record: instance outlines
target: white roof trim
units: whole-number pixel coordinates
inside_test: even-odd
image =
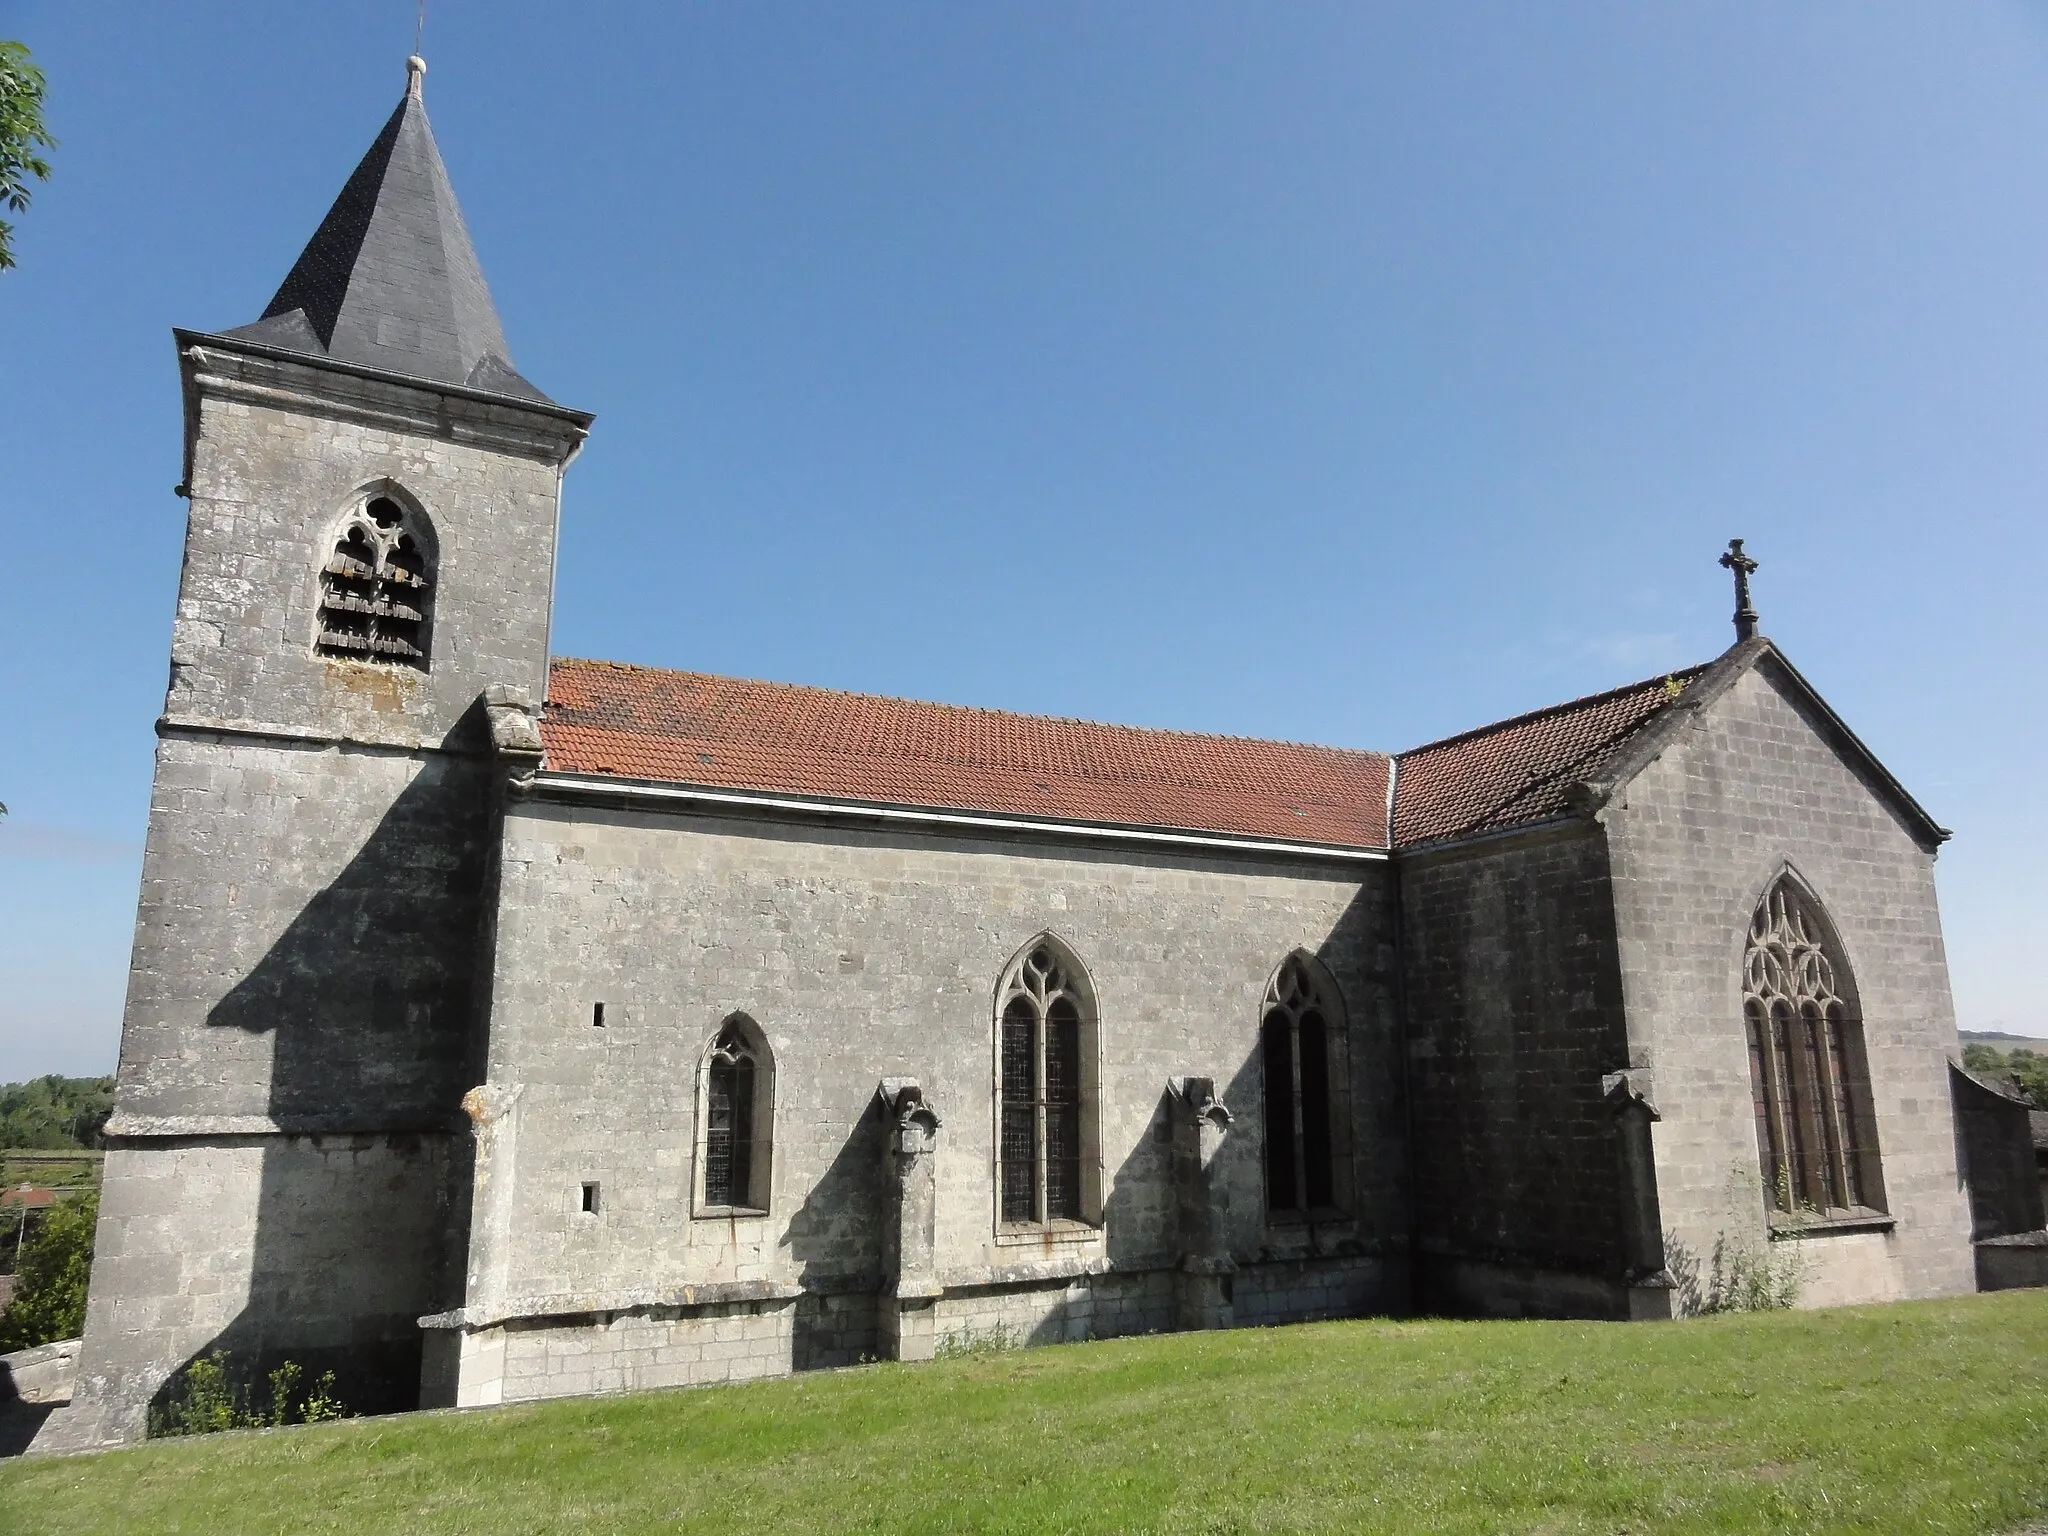
[[[569,795],[655,801],[676,807],[781,811],[813,816],[981,831],[997,831],[1109,841],[1364,862],[1386,861],[1389,850],[1133,826],[910,807],[816,797],[772,795],[646,781],[542,771],[532,779],[533,790]]]

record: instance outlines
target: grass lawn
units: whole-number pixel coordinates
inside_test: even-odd
[[[1096,1343],[814,1375],[744,1386],[391,1418],[164,1443],[86,1458],[0,1462],[0,1532],[42,1532],[491,1532],[837,1530],[1280,1530],[1614,1532],[1777,1531],[2006,1532],[2048,1515],[2048,1291],[1879,1308],[1729,1317],[1671,1325],[1366,1321]]]

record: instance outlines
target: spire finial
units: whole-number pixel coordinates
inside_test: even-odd
[[[414,99],[422,99],[422,85],[427,66],[423,57],[415,53],[407,58],[406,65],[408,75],[407,96]]]
[[[1758,632],[1758,616],[1752,605],[1749,583],[1749,576],[1759,568],[1759,563],[1743,552],[1744,539],[1734,538],[1729,541],[1728,550],[1719,557],[1719,564],[1735,574],[1736,605],[1733,620],[1738,642],[1754,639]]]

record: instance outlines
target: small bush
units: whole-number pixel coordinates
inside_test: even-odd
[[[0,1354],[82,1335],[99,1200],[96,1192],[51,1205],[27,1232],[19,1253],[12,1301],[0,1316]]]
[[[325,1372],[310,1388],[303,1387],[304,1370],[297,1362],[286,1360],[267,1375],[267,1396],[259,1403],[252,1388],[234,1375],[229,1352],[215,1351],[194,1360],[181,1373],[172,1397],[161,1407],[151,1411],[149,1433],[153,1438],[209,1434],[228,1430],[317,1423],[349,1416],[337,1395],[334,1372]]]

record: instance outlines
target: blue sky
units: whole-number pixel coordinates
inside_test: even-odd
[[[600,420],[569,480],[555,630],[559,651],[991,706],[1389,749],[1713,655],[1729,641],[1725,538],[1749,539],[1765,628],[1956,837],[1937,866],[1962,1025],[2048,1034],[2048,990],[2034,964],[2048,920],[2048,821],[2040,801],[2048,467],[2048,4],[1175,4],[557,5],[431,0],[426,102],[523,373]],[[18,270],[0,275],[1,533],[12,556],[0,641],[0,1077],[112,1068],[184,519],[172,326],[225,327],[255,318],[402,90],[413,4],[122,6],[0,3],[0,34],[26,38],[50,74],[57,175],[18,222]]]

